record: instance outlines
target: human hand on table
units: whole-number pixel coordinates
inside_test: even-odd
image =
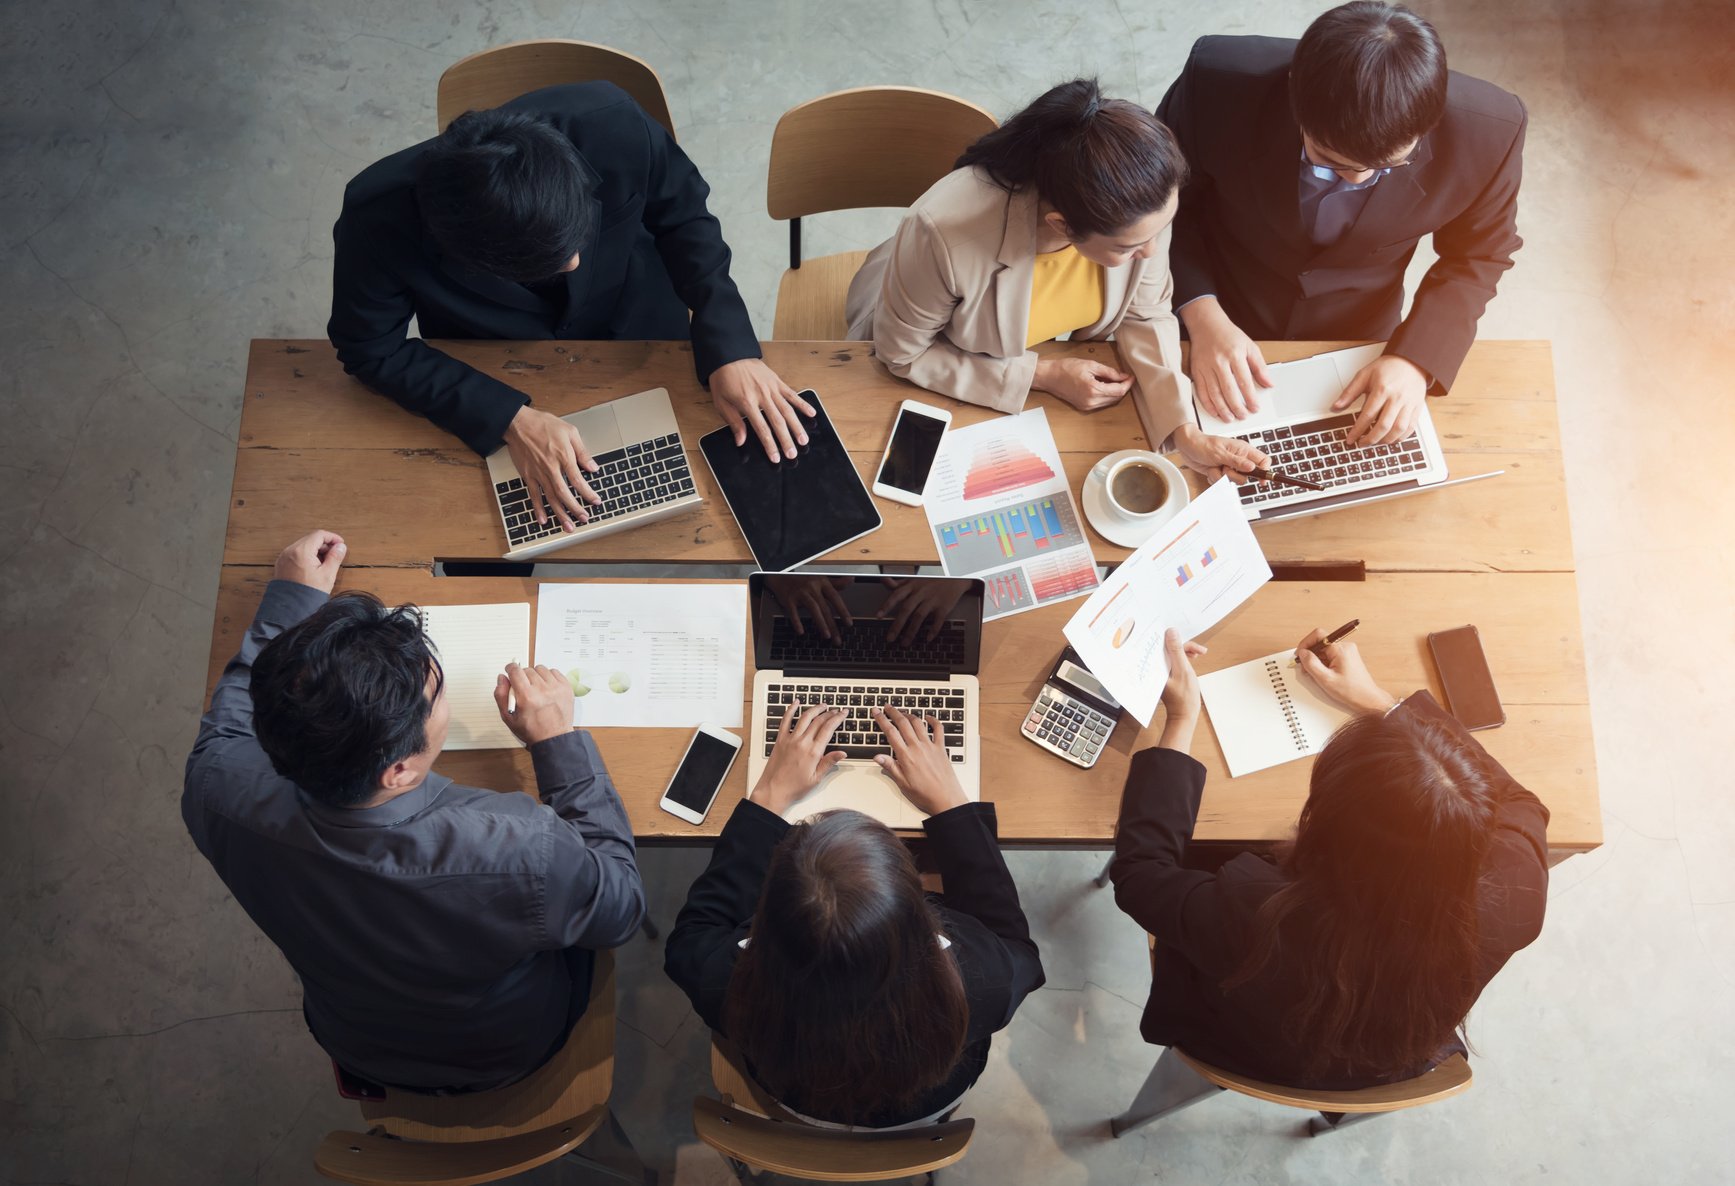
[[[1238,420],[1260,410],[1257,389],[1274,387],[1258,344],[1230,320],[1214,297],[1206,296],[1190,302],[1178,314],[1187,326],[1190,344],[1188,372],[1203,408],[1220,421]]]
[[[736,446],[745,444],[749,427],[757,437],[770,460],[776,464],[782,457],[797,458],[797,446],[808,444],[808,434],[801,417],[815,418],[816,410],[762,360],[751,358],[728,363],[713,371],[708,382],[716,408],[732,431]]]
[[[327,594],[333,590],[347,547],[342,537],[330,531],[315,530],[297,539],[281,551],[275,562],[273,578],[301,583]]]
[[[780,816],[814,789],[845,755],[842,750],[829,750],[831,737],[848,716],[844,709],[826,706],[808,706],[796,701],[785,709],[772,752],[758,782],[747,797]]]
[[[1352,713],[1359,715],[1383,714],[1397,703],[1397,698],[1377,685],[1364,663],[1354,642],[1343,641],[1323,647],[1324,657],[1316,655],[1310,648],[1324,638],[1327,632],[1316,627],[1298,643],[1296,657],[1299,667],[1314,683],[1326,699]]]
[[[1169,671],[1160,699],[1165,713],[1164,727],[1158,743],[1159,747],[1188,752],[1201,710],[1201,695],[1197,676],[1190,659],[1207,653],[1208,648],[1196,642],[1182,642],[1178,631],[1173,627],[1166,629],[1164,642]]]
[[[1397,442],[1414,431],[1426,399],[1429,380],[1425,372],[1414,363],[1398,355],[1385,354],[1358,371],[1332,406],[1332,411],[1341,411],[1365,396],[1365,402],[1355,422],[1346,435],[1346,444],[1370,446]]]
[[[519,409],[505,431],[505,441],[511,460],[524,482],[537,524],[547,523],[549,508],[565,531],[574,531],[575,524],[589,521],[583,504],[601,502],[583,478],[598,469],[576,428],[563,419],[525,405]]]
[[[1133,381],[1132,376],[1098,361],[1086,358],[1041,359],[1037,365],[1032,385],[1034,389],[1050,393],[1083,412],[1091,412],[1117,403],[1130,391]]]
[[[1208,434],[1193,424],[1182,424],[1173,434],[1173,444],[1185,464],[1212,482],[1226,475],[1237,484],[1246,482],[1252,470],[1269,466],[1269,457],[1249,443],[1235,438]]]
[[[944,746],[942,726],[932,717],[916,717],[896,707],[874,708],[872,715],[892,747],[892,755],[876,755],[875,760],[912,804],[927,815],[935,815],[969,801],[957,779],[953,764]]]
[[[502,720],[513,734],[527,746],[563,735],[572,729],[574,695],[570,680],[564,673],[547,666],[522,667],[512,662],[497,679],[494,697]]]

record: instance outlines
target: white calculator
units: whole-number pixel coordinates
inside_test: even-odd
[[[1074,764],[1087,768],[1095,764],[1120,718],[1121,706],[1085,666],[1071,646],[1065,648],[1022,725],[1022,733],[1027,739]]]

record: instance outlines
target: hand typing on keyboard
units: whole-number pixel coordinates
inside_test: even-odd
[[[780,816],[807,794],[846,756],[843,750],[831,748],[832,737],[848,715],[840,708],[807,705],[797,702],[786,707],[770,758],[757,784],[747,797]]]
[[[1358,398],[1365,398],[1361,412],[1346,438],[1347,444],[1367,446],[1392,444],[1408,436],[1414,431],[1426,398],[1430,379],[1418,365],[1398,355],[1386,354],[1374,360],[1358,372],[1332,406],[1334,412],[1349,408]]]
[[[879,755],[874,759],[913,805],[930,816],[969,802],[958,781],[945,745],[941,723],[930,716],[918,717],[895,707],[873,710],[873,717],[890,744],[892,753]]]
[[[505,441],[511,460],[525,484],[532,513],[537,524],[547,523],[550,511],[564,531],[573,531],[576,524],[589,521],[584,504],[600,502],[583,475],[598,469],[576,428],[560,418],[527,406],[520,408],[506,430]]]

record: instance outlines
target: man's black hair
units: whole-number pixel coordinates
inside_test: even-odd
[[[523,112],[494,109],[468,112],[456,118],[425,152],[417,168],[416,195],[424,224],[444,253],[492,275],[522,283],[550,278],[562,270],[586,242],[598,212],[593,176],[568,138],[542,118]]]
[[[431,669],[436,674],[435,697],[444,679],[415,607],[389,609],[369,593],[349,592],[336,596],[312,615],[268,642],[254,662],[250,683],[255,735],[278,773],[324,804],[342,807],[359,805],[377,792],[379,775],[395,763],[425,750],[428,744],[426,725],[433,703],[425,686]]]
[[[1325,12],[1310,25],[1295,48],[1289,78],[1293,112],[1300,127],[1319,144],[1353,164],[1382,166],[1436,125],[1445,112],[1448,81],[1447,55],[1432,24],[1407,8],[1374,0],[1356,0]]]

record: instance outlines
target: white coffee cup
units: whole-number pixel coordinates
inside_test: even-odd
[[[1104,482],[1104,495],[1111,508],[1129,520],[1138,521],[1149,519],[1165,510],[1171,498],[1174,477],[1157,464],[1157,459],[1137,455],[1121,459],[1108,469]]]

